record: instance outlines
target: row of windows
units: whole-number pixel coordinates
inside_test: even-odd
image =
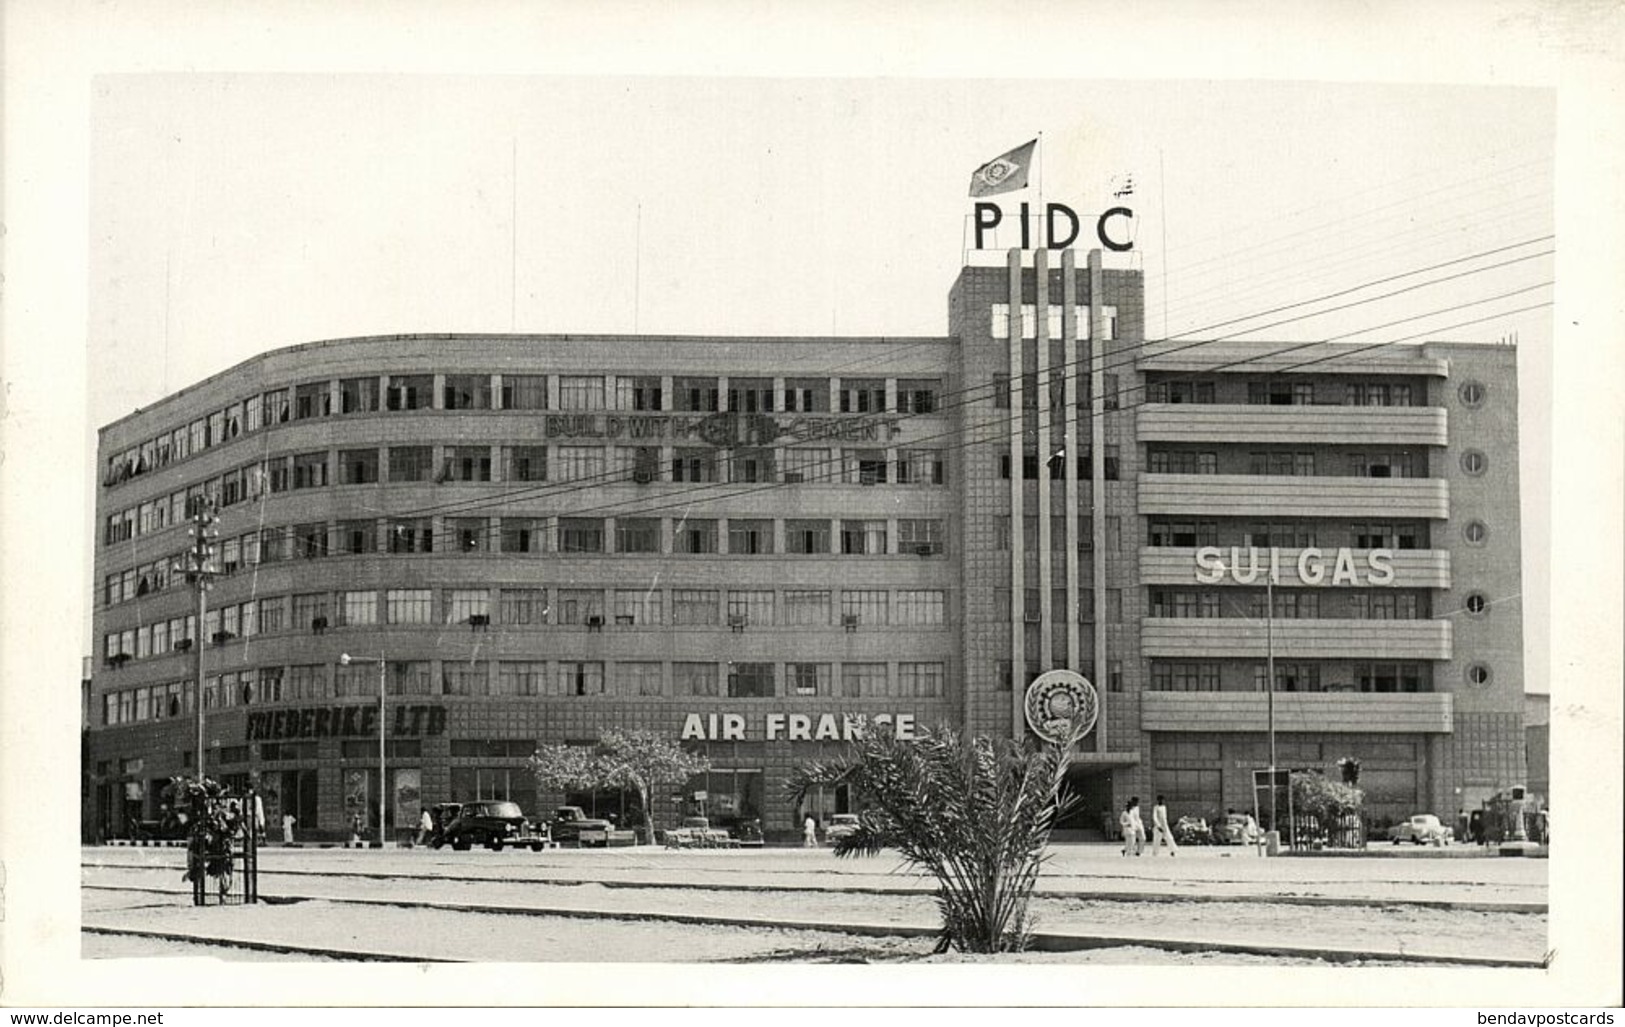
[[[216,643],[291,630],[323,632],[332,629],[377,625],[468,625],[472,627],[613,626],[776,627],[880,626],[941,627],[948,623],[946,591],[938,589],[735,589],[477,588],[437,590],[418,588],[300,593],[223,605],[205,613],[204,637]],[[185,615],[104,634],[103,659],[111,665],[190,649],[196,618]]]
[[[800,483],[943,486],[946,482],[941,450],[899,450],[892,456],[887,450],[771,449],[676,449],[667,474],[662,473],[659,447],[539,446],[398,446],[316,452],[269,458],[107,516],[103,542],[111,544],[143,536],[183,523],[206,504],[220,510],[270,494],[340,485],[416,482],[613,482]],[[493,467],[502,469],[500,479],[493,476]]]
[[[308,383],[258,394],[165,432],[109,457],[103,484],[111,486],[184,459],[246,433],[293,421],[384,411],[447,410],[548,410],[550,386],[546,375],[443,374],[437,402],[434,374],[359,377]],[[781,393],[770,378],[734,378],[722,390],[719,378],[674,378],[670,397],[665,397],[661,377],[592,376],[557,376],[558,409],[566,411],[719,411],[725,395],[728,410],[745,412],[866,413],[875,412],[930,413],[938,409],[939,379],[896,379],[894,401],[888,402],[888,379],[786,379]]]
[[[1427,524],[1423,522],[1353,522],[1344,527],[1321,526],[1312,521],[1251,522],[1232,527],[1213,520],[1200,521],[1153,518],[1148,521],[1148,545],[1155,547],[1193,547],[1235,545],[1263,548],[1303,548],[1320,546],[1323,535],[1329,544],[1347,545],[1357,549],[1384,548],[1400,550],[1426,549],[1429,545]]]
[[[1023,621],[1031,626],[1040,622],[1042,613],[1041,589],[1029,588],[1024,590]],[[994,600],[994,617],[1004,622],[1013,618],[1012,601],[1013,594],[1011,588],[995,588],[993,592]],[[1095,621],[1094,598],[1092,588],[1085,586],[1077,589],[1078,607],[1078,623],[1089,623]],[[1108,588],[1106,592],[1106,622],[1120,623],[1122,619],[1122,589]],[[1054,587],[1051,591],[1051,604],[1052,616],[1063,620],[1067,604],[1067,589]]]
[[[1324,666],[1320,663],[1276,660],[1275,665],[1275,692],[1306,692],[1345,691],[1367,693],[1415,693],[1431,690],[1431,667],[1425,663],[1398,661],[1363,661]],[[1223,666],[1216,662],[1190,661],[1151,661],[1150,688],[1154,691],[1225,691]],[[1265,662],[1239,668],[1254,692],[1267,692],[1268,666]],[[1232,690],[1243,687],[1232,675]]]
[[[997,340],[1010,338],[1011,309],[1009,303],[995,303],[990,306],[990,335]],[[1046,336],[1051,340],[1060,340],[1063,334],[1065,306],[1050,304],[1045,307]],[[1021,336],[1025,339],[1037,338],[1038,312],[1036,304],[1022,304],[1020,308]],[[1076,337],[1081,340],[1090,339],[1092,331],[1089,306],[1074,306],[1073,311]],[[1105,326],[1104,336],[1108,341],[1118,338],[1118,312],[1115,306],[1103,305],[1101,309]]]
[[[1318,590],[1274,589],[1274,617],[1281,619],[1342,618],[1368,620],[1405,620],[1424,619],[1431,616],[1426,593],[1406,591],[1352,592],[1330,595]],[[1229,618],[1258,619],[1266,616],[1266,593],[1257,589],[1245,592],[1164,588],[1150,588],[1148,616],[1156,618]]]
[[[671,662],[668,676],[665,663],[553,660],[439,661],[439,687],[435,687],[435,661],[387,661],[385,668],[386,691],[390,696],[551,697],[663,697],[761,698],[790,697],[873,698],[940,698],[945,694],[945,665],[940,662],[729,662]],[[216,709],[250,705],[377,697],[378,676],[373,664],[310,664],[251,668],[205,678],[204,708]],[[104,693],[101,712],[106,727],[191,715],[195,690],[191,682],[178,681]]]
[[[1405,451],[1335,454],[1318,454],[1311,452],[1270,451],[1246,453],[1245,462],[1236,454],[1226,454],[1222,467],[1218,452],[1152,448],[1147,453],[1147,473],[1204,474],[1212,475],[1220,473],[1283,476],[1341,476],[1382,478],[1397,477],[1404,478],[1426,476],[1427,459],[1425,454]]]
[[[1065,380],[1071,378],[1076,410],[1087,412],[1092,406],[1092,377],[1079,364],[1073,367],[1052,366],[1048,380],[1049,404],[1054,425],[1064,424],[1066,419]],[[1028,371],[1019,376],[1019,381],[1015,383],[1008,372],[993,373],[992,398],[996,409],[1011,409],[1013,405],[1014,384],[1019,384],[1022,410],[1034,410],[1038,408],[1040,385],[1038,371]],[[1118,410],[1121,406],[1121,389],[1119,375],[1105,372],[1102,376],[1101,406],[1103,410]]]
[[[811,555],[941,557],[946,551],[944,521],[937,519],[802,520],[689,518],[617,518],[611,523],[602,518],[484,517],[450,517],[318,522],[266,528],[216,541],[211,571],[225,577],[263,564],[346,555],[502,552],[506,554],[651,554],[752,556]],[[104,576],[104,603],[113,605],[185,585],[185,576],[174,568],[189,556],[179,553]]]
[[[1120,459],[1119,446],[1109,443],[1105,448],[1106,454],[1102,477],[1106,480],[1120,480]],[[1047,468],[1047,475],[1050,480],[1063,480],[1066,472],[1066,462],[1064,452],[1058,451],[1043,461]],[[1022,459],[1022,475],[1025,480],[1035,480],[1039,478],[1040,456],[1035,452],[1025,452]],[[1089,480],[1092,475],[1092,453],[1085,448],[1075,459],[1075,477],[1080,480]],[[998,455],[999,477],[1006,480],[1010,479],[1012,466],[1011,456],[1007,451]]]
[[[1425,391],[1408,383],[1370,382],[1317,382],[1273,380],[1245,382],[1245,402],[1249,405],[1323,405],[1407,407],[1420,404],[1425,398]],[[1238,403],[1242,400],[1242,383],[1227,381],[1221,386],[1217,381],[1208,379],[1180,379],[1148,382],[1145,388],[1147,403],[1191,404]]]

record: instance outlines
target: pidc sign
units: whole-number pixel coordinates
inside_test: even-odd
[[[1051,202],[1045,205],[1042,224],[1044,249],[1061,250],[1071,246],[1080,235],[1082,223],[1077,213],[1065,204]],[[1118,219],[1132,220],[1133,212],[1129,207],[1114,206],[1101,213],[1095,220],[1095,237],[1104,248],[1117,252],[1133,250],[1133,239],[1120,240],[1117,235],[1127,234],[1121,229],[1114,231],[1110,223]],[[998,204],[985,201],[974,203],[975,249],[984,249],[984,237],[986,232],[998,226],[1004,218],[1004,212]],[[1034,217],[1027,202],[1020,202],[1017,217],[1020,227],[1020,250],[1032,249]]]

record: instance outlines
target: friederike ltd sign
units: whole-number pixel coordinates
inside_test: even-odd
[[[778,713],[768,712],[758,724],[753,737],[747,735],[748,719],[741,713],[687,713],[680,735],[680,740],[717,741],[777,740],[798,741],[848,741],[861,737],[866,728],[894,731],[897,739],[910,740],[916,738],[916,715],[911,713],[837,714]]]
[[[1281,548],[1273,547],[1262,551],[1255,547],[1230,547],[1227,551],[1218,547],[1199,547],[1195,554],[1195,581],[1201,584],[1217,584],[1227,581],[1238,584],[1268,583],[1281,585],[1283,572],[1296,578],[1286,583],[1316,586],[1324,584],[1386,586],[1394,583],[1393,550],[1380,548],[1358,551],[1345,547],[1334,550],[1307,547],[1297,550],[1296,558],[1283,560]]]
[[[376,738],[379,730],[378,709],[375,704],[292,708],[248,713],[245,724],[245,741],[268,741],[333,737]],[[403,704],[392,706],[393,722],[387,734],[397,737],[437,736],[445,732],[447,718],[445,706]]]

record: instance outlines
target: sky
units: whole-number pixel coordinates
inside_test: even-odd
[[[1557,307],[1443,332],[1486,342],[1514,332],[1520,341],[1527,650],[1530,683],[1546,672],[1553,690],[1553,793],[1574,808],[1619,809],[1620,731],[1621,430],[1617,392],[1625,334],[1620,262],[1625,13],[1617,4],[1523,0],[1124,4],[1107,0],[999,4],[840,0],[820,4],[533,0],[208,3],[204,0],[10,0],[5,7],[0,340],[0,802],[33,810],[39,831],[0,833],[6,880],[6,1001],[174,1001],[173,974],[78,961],[76,672],[88,645],[95,427],[263,350],[323,338],[402,331],[942,334],[947,290],[960,264],[970,171],[1042,132],[1041,192],[1083,211],[1099,210],[1113,176],[1132,171],[1151,334],[1213,335],[1210,325],[1557,231],[1558,253],[1465,279],[1243,337],[1328,337],[1517,288],[1521,297],[1371,333],[1373,340],[1550,299]],[[899,999],[1146,1005],[1146,1001],[1374,1002],[1389,994],[1473,1004],[1617,1002],[1620,925],[1618,846],[1568,846],[1553,855],[1553,969],[1543,974],[1379,976],[1351,970],[1261,971],[1237,991],[1235,969],[1114,967],[1022,976],[1013,991],[956,968],[900,988],[898,975],[774,975],[640,971],[639,980],[690,1002]],[[450,993],[552,1001],[626,994],[618,968],[573,967],[568,979],[501,968],[308,968],[291,978],[211,965],[207,977],[240,1002],[379,1001],[443,1002]]]
[[[968,178],[977,165],[1033,137],[1040,140],[1029,188],[1003,201],[1060,202],[1086,217],[1119,203],[1135,209],[1135,250],[1109,260],[1145,273],[1148,338],[1519,341],[1527,408],[1523,429],[1530,689],[1545,692],[1545,553],[1551,321],[1555,100],[1550,90],[1257,82],[932,80],[625,77],[158,75],[99,77],[91,102],[89,406],[96,426],[266,350],[321,338],[430,331],[909,336],[946,334],[946,292],[967,255]]]

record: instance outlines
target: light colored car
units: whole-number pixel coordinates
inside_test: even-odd
[[[857,815],[853,814],[833,814],[825,831],[826,840],[832,843],[838,839],[853,834],[858,830],[859,822]]]
[[[1442,824],[1437,816],[1430,814],[1417,814],[1389,829],[1388,836],[1393,845],[1408,841],[1418,845],[1427,844],[1448,844],[1452,839],[1453,831]]]

